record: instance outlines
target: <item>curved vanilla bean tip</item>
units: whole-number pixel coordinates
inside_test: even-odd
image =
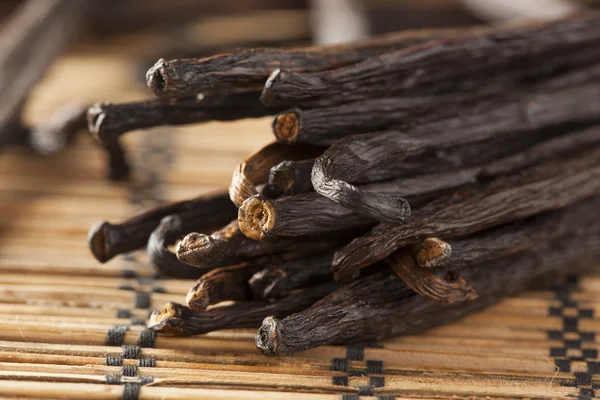
[[[282,281],[286,278],[287,274],[284,270],[279,268],[275,269],[270,268],[266,268],[254,274],[250,279],[248,283],[251,288],[255,298],[265,300],[281,298],[283,294],[282,292],[281,285]]]
[[[281,347],[281,337],[279,331],[280,320],[272,316],[269,316],[264,319],[255,337],[256,349],[266,356],[274,356],[285,355],[285,347]]]
[[[239,209],[238,216],[239,227],[242,233],[248,238],[256,240],[261,240],[265,238],[275,225],[277,216],[276,211],[268,199],[260,195],[256,195],[245,200]]]
[[[258,192],[255,185],[244,172],[245,168],[245,164],[243,161],[234,172],[231,183],[229,189],[229,195],[231,200],[235,205],[239,207],[246,199],[254,195],[258,194]]]
[[[299,119],[298,115],[299,111],[298,109],[291,109],[276,115],[273,119],[272,126],[272,131],[279,142],[293,143],[296,141],[299,130]]]
[[[122,232],[115,226],[107,222],[101,222],[93,226],[88,233],[88,246],[94,256],[99,262],[104,263],[108,261],[118,253],[115,250],[112,245],[113,242],[119,242],[122,238]]]
[[[186,296],[186,303],[190,309],[200,311],[204,311],[210,305],[210,301],[208,291],[204,289],[204,282],[200,281],[195,284],[188,292]]]
[[[147,71],[146,76],[147,84],[152,93],[159,97],[177,97],[178,93],[180,89],[179,84],[179,76],[172,63],[161,58]]]
[[[449,271],[447,275],[443,278],[439,277],[428,269],[419,266],[410,254],[404,250],[401,250],[388,257],[386,261],[403,281],[412,289],[416,292],[425,297],[444,304],[453,304],[477,299],[478,295],[474,288],[457,272]]]
[[[452,249],[451,245],[438,238],[432,237],[424,240],[420,243],[414,245],[414,256],[419,266],[426,268],[434,268],[443,265],[450,257],[452,253]]]
[[[396,223],[404,221],[411,214],[411,209],[408,202],[405,198],[398,196],[378,194],[360,189],[343,180],[333,178],[326,170],[328,164],[335,164],[335,160],[328,156],[324,156],[317,158],[313,166],[311,177],[312,184],[316,192],[324,196],[348,209],[382,222],[391,223]]]
[[[197,233],[190,233],[184,237],[182,241],[180,241],[176,248],[176,255],[179,260],[188,264],[201,268],[203,268],[212,261],[210,256],[208,254],[212,249],[214,242],[213,238],[208,235]]]
[[[181,321],[187,308],[179,304],[172,302],[168,302],[159,310],[153,311],[147,324],[147,327],[162,334],[176,336],[184,335],[184,330],[179,326],[178,321]]]
[[[105,102],[97,102],[88,109],[87,113],[87,117],[88,129],[94,138],[100,143],[104,143],[104,139],[102,136],[102,123],[106,116],[103,107],[111,103]]]

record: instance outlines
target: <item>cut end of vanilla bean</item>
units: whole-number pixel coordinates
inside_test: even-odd
[[[176,254],[178,259],[183,262],[192,265],[202,268],[207,262],[209,262],[207,254],[212,249],[214,242],[213,238],[208,235],[197,233],[190,233],[183,238],[176,247]]]
[[[151,315],[148,322],[147,327],[162,334],[173,336],[180,336],[185,334],[184,330],[176,323],[182,319],[187,308],[179,304],[172,302],[168,302],[159,310],[155,310]]]
[[[292,191],[294,187],[294,178],[293,161],[284,161],[279,164],[271,168],[269,175],[268,182],[268,186],[272,188],[277,192],[282,193],[288,193]]]
[[[434,268],[443,265],[450,257],[452,253],[452,249],[451,245],[438,238],[430,237],[417,244],[413,245],[414,257],[418,265],[424,268]]]
[[[112,237],[120,236],[121,232],[113,225],[107,222],[103,222],[94,225],[88,233],[88,246],[94,256],[99,262],[104,263],[108,261],[116,255],[110,244]]]
[[[204,311],[210,304],[210,300],[207,291],[203,289],[204,282],[199,282],[192,287],[188,292],[186,296],[186,303],[190,309],[198,311]]]
[[[275,225],[276,219],[276,212],[269,200],[260,195],[256,195],[245,200],[239,209],[238,216],[239,227],[243,234],[249,238],[256,240],[261,240],[265,238]]]
[[[178,93],[178,89],[176,83],[178,79],[176,72],[170,62],[161,58],[147,71],[146,76],[147,84],[152,93],[159,97],[177,97]]]
[[[281,352],[281,338],[279,332],[280,319],[270,316],[264,319],[260,328],[259,329],[255,339],[256,348],[263,354],[267,356],[276,356],[286,354]]]
[[[88,130],[91,132],[93,137],[100,143],[104,143],[104,139],[102,136],[102,123],[106,116],[103,107],[111,103],[105,102],[96,103],[88,109],[87,114]]]
[[[297,137],[299,130],[299,125],[298,110],[294,109],[277,114],[274,118],[272,124],[272,130],[277,140],[281,142],[292,143],[296,142]]]

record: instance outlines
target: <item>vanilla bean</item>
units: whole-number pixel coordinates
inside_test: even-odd
[[[249,259],[272,254],[282,253],[290,250],[303,251],[307,254],[327,250],[340,243],[341,238],[320,240],[316,238],[309,240],[278,239],[274,240],[257,241],[249,238],[242,233],[236,219],[221,229],[209,235],[197,233],[189,233],[177,246],[176,253],[179,260],[199,268],[212,268],[240,263]]]
[[[337,281],[346,281],[358,278],[360,269],[386,257],[402,246],[417,242],[428,236],[449,237],[466,234],[567,206],[600,193],[600,147],[592,150],[566,157],[558,164],[553,161],[537,165],[517,174],[505,176],[455,193],[428,204],[417,211],[403,225],[389,224],[380,224],[369,233],[354,240],[336,253],[332,268]]]
[[[570,122],[592,120],[600,115],[600,84],[593,84],[552,92],[521,95],[481,102],[468,111],[431,123],[409,129],[406,134],[395,131],[380,132],[344,138],[337,142],[316,159],[312,172],[312,183],[316,192],[350,209],[386,223],[403,221],[410,213],[410,207],[403,197],[364,192],[349,183],[358,181],[365,171],[390,179],[398,172],[398,165],[411,156],[417,156],[427,152],[434,152],[466,144],[499,138],[503,135],[536,131]]]
[[[328,252],[328,253],[300,259],[268,267],[256,272],[248,282],[256,298],[262,300],[273,300],[282,298],[288,296],[291,291],[307,284],[331,279],[331,272],[330,268],[334,252]]]
[[[598,54],[581,54],[582,58],[577,56],[588,48],[593,52],[600,38],[600,13],[588,13],[568,17],[558,21],[533,25],[516,26],[511,29],[490,30],[455,39],[434,41],[377,56],[360,63],[324,72],[304,73],[277,69],[269,78],[261,96],[261,102],[268,106],[298,106],[303,107],[329,106],[367,99],[394,95],[429,94],[456,91],[469,92],[484,85],[500,92],[522,81],[553,74],[562,69],[579,67],[597,61]],[[544,63],[539,63],[540,58],[544,58]]]
[[[203,220],[206,228],[218,225],[225,219],[235,216],[236,209],[230,201],[226,192],[216,192],[203,195],[193,199],[161,205],[143,212],[119,224],[112,224],[108,222],[99,223],[91,228],[88,235],[88,244],[92,253],[97,260],[103,263],[117,255],[136,250],[145,246],[150,235],[164,217],[175,213],[182,217],[182,221],[195,220]]]
[[[179,261],[174,253],[168,247],[172,245],[179,239],[191,231],[202,231],[209,232],[216,229],[217,225],[221,225],[231,218],[231,214],[234,213],[234,209],[218,214],[224,220],[218,221],[211,215],[208,219],[202,208],[199,208],[178,214],[169,215],[163,218],[148,238],[146,251],[151,262],[161,276],[183,279],[195,279],[202,275],[202,271],[188,264]],[[213,227],[206,224],[212,222],[219,223]]]
[[[55,58],[61,54],[70,40],[76,27],[84,17],[88,1],[66,0],[29,0],[20,6],[12,15],[0,33],[0,46],[2,50],[0,56],[0,105],[0,144],[14,142],[9,136],[19,131],[9,127],[10,121],[14,119],[32,87],[39,81]]]
[[[148,71],[146,77],[148,86],[153,93],[160,97],[181,97],[214,91],[260,91],[271,72],[278,68],[310,72],[327,70],[353,64],[380,54],[436,39],[461,36],[472,31],[465,29],[437,29],[435,30],[408,31],[379,36],[363,41],[358,41],[347,44],[304,48],[285,50],[269,48],[258,48],[228,53],[200,59],[178,59],[168,61],[161,59]]]
[[[161,334],[177,336],[186,336],[206,333],[217,330],[239,328],[256,328],[267,315],[275,315],[284,317],[307,308],[317,301],[323,298],[335,290],[337,286],[333,281],[308,288],[295,290],[286,297],[275,302],[262,302],[256,301],[242,302],[229,306],[219,307],[206,311],[196,311],[175,303],[168,303],[159,311],[153,312],[148,323],[148,327]]]
[[[314,159],[295,161],[286,160],[276,165],[271,168],[268,179],[268,187],[272,194],[283,194],[288,195],[308,192],[312,190],[311,173],[314,162]]]
[[[593,269],[600,254],[600,226],[597,222],[575,235],[569,235],[554,242],[543,244],[528,252],[514,256],[502,258],[486,264],[457,270],[480,296],[474,301],[450,305],[441,304],[422,297],[413,291],[392,272],[385,271],[368,276],[342,287],[327,297],[305,310],[281,320],[276,317],[266,317],[256,336],[257,349],[267,356],[286,355],[322,345],[377,341],[399,335],[414,334],[435,326],[453,321],[483,307],[494,303],[505,296],[514,294],[549,276],[558,277]],[[454,271],[451,261],[445,271]]]
[[[123,147],[118,139],[104,144],[108,160],[108,168],[107,179],[114,181],[124,181],[130,179],[130,170],[131,170],[126,151]]]
[[[451,271],[443,277],[439,277],[433,272],[428,269],[418,265],[412,255],[406,250],[400,250],[388,257],[385,261],[400,278],[413,290],[420,295],[424,297],[443,304],[452,304],[476,300],[478,295],[474,288],[457,272]]]
[[[307,109],[294,108],[281,112],[274,117],[272,125],[273,132],[278,141],[288,143],[306,143],[322,145],[330,145],[341,138],[354,134],[372,132],[391,128],[402,130],[462,114],[466,112],[476,102],[484,100],[493,94],[484,87],[474,94],[452,93],[445,95],[439,95],[416,97],[388,97],[361,101],[330,107],[322,107]],[[518,88],[514,93],[549,92],[590,83],[600,79],[600,64],[570,71],[556,77],[525,88]]]
[[[258,102],[258,93],[245,93],[220,96],[209,96],[167,100],[153,100],[114,104],[105,102],[96,104],[88,110],[88,127],[97,139],[103,143],[115,139],[125,133],[135,130],[167,125],[178,125],[214,121],[229,121],[247,118],[256,118],[273,114],[273,109],[268,109]]]
[[[258,194],[257,186],[267,183],[270,171],[273,166],[285,160],[292,160],[305,159],[312,156],[320,155],[324,149],[320,147],[308,145],[291,145],[274,142],[262,148],[242,161],[234,172],[229,190],[231,201],[239,207],[246,199],[254,195]]]
[[[448,153],[441,155],[440,165],[432,169],[446,172],[418,175],[421,171],[426,171],[436,164],[437,158],[428,156],[401,167],[417,175],[384,182],[358,186],[366,196],[376,193],[380,195],[403,196],[407,198],[412,207],[418,207],[449,191],[460,187],[474,184],[481,179],[487,179],[510,173],[553,158],[559,154],[567,155],[579,149],[600,143],[600,127],[591,127],[578,131],[572,132],[527,146],[539,138],[535,135],[522,135],[514,140],[502,140],[502,144],[487,143],[483,146],[476,145],[453,149]],[[311,192],[272,200],[260,195],[251,197],[240,207],[238,217],[240,228],[245,235],[257,240],[272,236],[294,236],[311,235],[365,228],[374,223],[374,219],[360,214],[315,193]],[[445,163],[446,159],[454,162],[464,159],[468,163],[484,162],[475,166],[456,169]],[[495,157],[498,150],[514,154],[487,163],[485,158]],[[541,136],[551,136],[550,132],[544,131]],[[519,146],[526,148],[518,151]]]
[[[59,109],[45,122],[36,126],[31,130],[29,140],[31,146],[37,153],[45,155],[52,155],[57,153],[73,142],[76,134],[80,131],[86,129],[86,115],[88,107],[80,103],[73,103]]]
[[[201,276],[197,282],[188,292],[186,298],[186,303],[190,309],[198,311],[204,311],[208,306],[229,300],[236,301],[246,301],[252,299],[252,293],[251,288],[248,283],[249,279],[258,271],[264,268],[264,264],[257,262],[247,262],[237,265],[217,268]]]

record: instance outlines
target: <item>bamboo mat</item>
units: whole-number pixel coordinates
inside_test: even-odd
[[[572,278],[568,284],[555,290],[524,293],[457,322],[422,334],[369,345],[327,346],[284,358],[267,358],[255,352],[253,330],[222,331],[191,338],[158,337],[144,327],[149,312],[168,301],[183,302],[191,281],[155,279],[143,253],[134,253],[101,265],[92,258],[86,246],[87,229],[101,219],[118,220],[141,208],[160,201],[186,198],[227,184],[238,160],[270,140],[268,118],[224,124],[208,124],[180,129],[164,128],[129,135],[127,141],[134,160],[135,178],[132,184],[115,184],[104,181],[104,156],[88,136],[80,136],[78,144],[57,158],[45,159],[14,151],[0,156],[0,374],[0,395],[4,398],[157,399],[379,399],[436,398],[591,398],[600,393],[600,360],[598,356],[600,337],[600,277]],[[130,82],[134,69],[125,59],[104,59],[100,69],[95,59],[86,56],[65,58],[53,71],[33,97],[29,113],[32,120],[44,118],[55,106],[75,97],[91,100],[120,100],[144,97],[145,93]],[[65,86],[63,81],[75,77],[86,84]]]

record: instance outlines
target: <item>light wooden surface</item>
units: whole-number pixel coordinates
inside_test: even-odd
[[[141,254],[132,259],[118,258],[102,266],[93,259],[85,244],[90,225],[104,219],[117,221],[133,212],[137,206],[127,201],[144,178],[144,168],[160,166],[162,183],[153,189],[166,200],[181,199],[229,184],[231,173],[241,158],[271,140],[268,118],[223,124],[215,123],[176,129],[166,128],[130,134],[126,142],[135,159],[136,177],[133,186],[104,181],[103,154],[87,135],[80,137],[78,145],[56,158],[45,159],[14,151],[0,156],[0,397],[4,398],[58,398],[109,399],[132,398],[125,394],[134,389],[140,399],[292,399],[483,398],[567,398],[594,394],[594,385],[600,384],[598,361],[600,321],[600,278],[590,278],[565,288],[565,292],[532,292],[510,299],[459,322],[413,337],[398,338],[372,347],[327,346],[284,358],[267,358],[257,353],[253,344],[254,330],[224,331],[191,338],[156,337],[153,348],[143,347],[133,359],[121,359],[123,366],[111,366],[107,359],[121,354],[122,346],[107,346],[107,332],[117,325],[129,326],[123,337],[123,345],[137,345],[146,328],[134,324],[147,317],[148,310],[132,308],[137,292],[146,293],[152,309],[169,300],[182,302],[192,281],[156,281],[146,278],[153,272]],[[150,96],[134,79],[136,70],[127,59],[75,56],[60,61],[34,95],[27,114],[30,121],[41,120],[72,99],[121,101]],[[174,157],[171,164],[143,158],[144,148],[166,145]],[[121,377],[121,385],[106,385],[108,375],[130,375]],[[138,278],[121,278],[124,269],[137,271]],[[135,385],[146,375],[154,380],[141,388]],[[131,367],[144,364],[140,359],[154,359],[154,366]],[[154,286],[162,287],[165,293],[151,293]],[[118,289],[123,285],[132,286],[136,291]]]

